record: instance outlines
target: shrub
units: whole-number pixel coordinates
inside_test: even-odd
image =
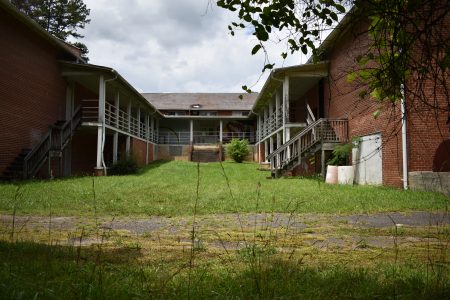
[[[327,165],[333,165],[342,166],[347,165],[350,163],[349,159],[352,152],[353,147],[354,148],[358,149],[360,146],[362,140],[360,136],[357,136],[353,137],[351,142],[343,144],[337,145],[334,148],[332,153],[332,157],[327,161]]]
[[[347,165],[349,162],[349,157],[351,153],[353,147],[353,143],[346,143],[348,144],[344,144],[336,145],[333,150],[331,159],[326,163],[329,165],[335,165],[340,166]]]
[[[121,175],[136,174],[138,171],[138,166],[135,158],[131,156],[130,157],[123,159],[119,160],[113,165],[109,171],[110,176],[111,175]]]
[[[235,162],[240,163],[249,155],[248,142],[246,139],[232,139],[230,143],[227,146],[227,152],[228,154]]]

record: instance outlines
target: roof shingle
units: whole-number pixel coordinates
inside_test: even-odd
[[[251,110],[252,107],[258,95],[257,93],[248,94],[234,93],[143,93],[142,95],[153,105],[159,110],[187,110],[192,109],[191,106],[198,103],[202,107],[197,110]],[[239,95],[243,95],[243,99],[239,99]]]

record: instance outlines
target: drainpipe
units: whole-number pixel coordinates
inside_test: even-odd
[[[102,165],[104,170],[104,174],[106,177],[107,173],[107,168],[104,159],[104,151],[106,136],[106,132],[105,115],[105,111],[104,109],[104,114],[102,120],[102,140],[101,155]],[[116,75],[115,76],[114,78],[104,80],[104,88],[105,98],[106,96],[106,83],[112,81],[116,80],[118,76],[115,70],[112,70],[112,73]]]
[[[404,84],[401,84],[400,89],[402,97],[401,102],[402,125],[402,151],[403,173],[403,186],[404,190],[408,190],[408,155],[407,150],[408,152],[407,145],[407,116],[406,99],[405,95]]]

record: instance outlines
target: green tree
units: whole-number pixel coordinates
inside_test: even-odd
[[[228,28],[232,36],[238,30],[251,30],[257,41],[251,51],[252,55],[264,50],[266,59],[263,71],[274,68],[274,64],[267,60],[266,44],[273,42],[286,44],[286,51],[279,54],[284,58],[300,51],[305,54],[312,54],[312,62],[324,59],[319,46],[322,32],[334,28],[347,13],[346,20],[351,20],[348,26],[361,20],[369,20],[368,30],[363,32],[371,38],[372,46],[356,59],[359,66],[356,70],[348,70],[349,80],[360,82],[365,88],[360,97],[370,96],[380,102],[394,102],[401,99],[402,89],[420,102],[437,110],[450,112],[450,103],[438,103],[436,95],[449,95],[448,86],[448,79],[450,75],[450,35],[448,31],[448,25],[450,21],[450,1],[434,0],[229,0],[217,0],[218,6],[237,13],[237,21],[231,23]],[[432,94],[425,90],[429,82],[434,89]],[[414,79],[415,85],[403,85]],[[242,86],[245,91],[250,92],[248,86]]]
[[[42,27],[51,34],[65,42],[70,37],[77,39],[84,37],[77,30],[82,29],[91,21],[88,18],[90,11],[84,3],[83,0],[13,0],[12,4],[16,6],[19,10],[37,22]],[[87,55],[88,51],[86,46],[82,42],[77,42],[72,44],[79,48],[82,52],[84,58],[87,59]]]

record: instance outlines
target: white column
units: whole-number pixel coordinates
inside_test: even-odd
[[[263,137],[262,130],[262,118],[260,113],[258,116],[257,122],[258,136],[258,143],[260,143]]]
[[[270,132],[269,127],[269,110],[267,106],[264,110],[264,121],[266,134],[267,136]]]
[[[113,163],[116,163],[118,159],[118,141],[119,133],[116,131],[114,131],[113,140]],[[120,96],[118,91],[115,96],[114,104],[115,108],[115,116],[116,120],[115,125],[116,128],[119,128],[119,118],[120,100]]]
[[[269,153],[272,153],[274,150],[274,138],[272,135],[269,139]]]
[[[149,148],[150,127],[149,122],[150,118],[148,113],[145,113],[145,126],[146,132],[145,136],[146,144],[146,164],[150,163],[149,162],[148,160]]]
[[[193,124],[193,120],[191,118],[190,123],[190,143],[192,144],[194,140],[193,131],[193,126],[194,128]]]
[[[154,126],[155,120],[154,118],[150,116],[149,119],[150,117],[150,127],[149,136],[149,140],[155,141],[155,130]]]
[[[140,111],[140,106],[138,106],[137,113],[137,126],[138,124],[137,129],[137,136],[140,137],[141,137],[141,118],[140,114],[141,110]]]
[[[220,120],[219,137],[220,143],[222,143],[223,139],[223,121],[222,119]]]
[[[280,106],[280,94],[278,90],[277,89],[275,96],[275,117],[277,126],[276,126],[278,130],[278,119],[281,117],[280,114],[279,110]]]
[[[277,132],[276,137],[277,148],[281,146],[282,144],[282,140],[281,133],[279,132]]]
[[[289,106],[289,78],[290,77],[286,76],[283,83],[283,87],[282,106],[282,111],[283,117],[282,115],[283,125],[283,144],[287,142],[288,140],[286,134],[286,123],[288,122]]]
[[[103,141],[104,137],[103,134],[103,130],[105,107],[105,83],[103,75],[100,75],[99,80],[99,90],[98,113],[98,120],[99,124],[97,128],[97,151],[96,168],[100,169],[102,168],[103,148]]]
[[[154,123],[153,132],[153,143],[154,141],[156,145],[153,145],[153,160],[157,160],[158,158],[158,145],[157,145],[159,137],[159,119],[156,117],[154,117],[153,120],[152,127]]]
[[[274,123],[272,123],[273,111],[273,103],[272,98],[270,102],[269,101],[268,112],[268,122],[270,129],[270,133],[274,131],[276,128]]]
[[[266,162],[267,162],[268,150],[269,150],[268,147],[268,142],[267,138],[264,142],[264,157],[263,161]]]
[[[155,129],[154,127],[155,132],[155,136],[154,141],[157,142],[158,142],[159,136],[159,118],[155,118]]]
[[[131,101],[129,101],[127,107],[127,113],[128,129],[128,133],[131,133]],[[126,140],[126,156],[129,157],[130,153],[131,143],[131,139],[130,135],[127,135]]]

